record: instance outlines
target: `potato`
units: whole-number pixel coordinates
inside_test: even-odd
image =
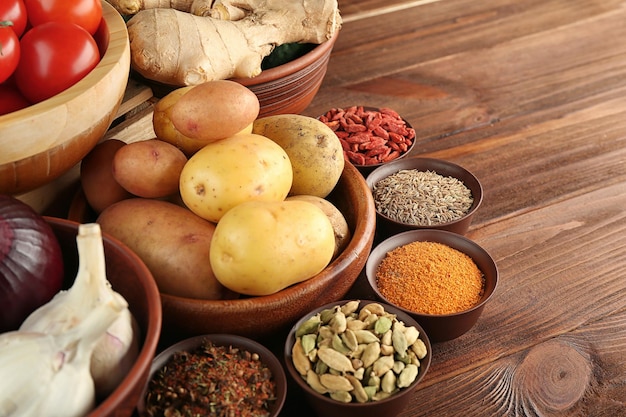
[[[134,196],[121,186],[115,179],[112,172],[112,163],[115,153],[127,143],[117,139],[110,139],[97,144],[82,160],[80,168],[80,180],[83,192],[87,201],[92,209],[97,213],[99,213],[110,205],[121,200]]]
[[[338,208],[328,200],[316,196],[306,195],[299,195],[295,196],[291,196],[286,199],[288,201],[293,200],[306,201],[316,205],[327,215],[333,227],[335,238],[335,250],[333,255],[333,259],[342,252],[348,244],[351,238],[351,232],[344,216]]]
[[[160,292],[183,297],[202,299],[221,299],[229,292],[216,280],[210,265],[209,258],[211,242],[215,229],[214,224],[198,217],[186,209],[165,201],[137,198],[122,201],[108,207],[96,218],[103,231],[112,235],[124,243],[142,259],[153,275]]]
[[[324,269],[332,258],[335,246],[334,231],[328,218],[320,208],[308,202],[302,201],[286,201],[272,202],[250,201],[238,205],[226,213],[217,225],[210,250],[210,262],[216,277],[224,286],[238,293],[256,296],[272,294],[295,283],[309,279]]]
[[[254,93],[246,87],[236,82],[227,80],[217,80],[196,85],[181,95],[171,108],[170,117],[174,127],[185,136],[207,143],[232,136],[244,129],[258,117],[260,106],[258,99]]]
[[[166,142],[156,139],[152,139],[128,144],[117,151],[113,159],[112,166],[113,176],[120,185],[131,193],[139,197],[152,198],[166,197],[177,192],[180,174],[188,159],[181,150]]]
[[[171,120],[171,111],[173,106],[183,94],[190,90],[194,86],[186,86],[174,90],[162,98],[155,104],[153,114],[153,127],[156,137],[177,147],[183,151],[188,157],[204,146],[206,142],[200,141],[186,136],[179,132],[174,126]]]
[[[283,201],[291,187],[293,174],[289,158],[281,147],[271,140],[263,136],[251,134],[239,134],[207,145],[191,157],[182,170],[180,177],[180,194],[186,206],[199,216],[213,222],[218,222],[225,213],[233,207],[243,202],[251,200],[268,201]]]
[[[286,152],[292,164],[293,174],[293,184],[289,195],[312,195],[324,198],[331,192],[336,185],[342,173],[345,164],[342,146],[340,140],[332,130],[322,122],[314,118],[306,116],[293,114],[284,114],[282,115],[269,116],[255,120],[253,126],[253,133],[266,136],[278,143]]]

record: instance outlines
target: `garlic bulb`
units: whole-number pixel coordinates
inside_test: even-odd
[[[41,417],[82,417],[92,410],[95,404],[95,391],[90,369],[92,351],[108,327],[118,318],[120,313],[127,306],[123,300],[118,299],[98,306],[85,316],[81,322],[66,332],[55,335],[36,332],[16,331],[0,334],[0,416]]]
[[[120,294],[113,290],[106,276],[106,265],[100,225],[96,223],[80,224],[78,229],[77,244],[79,259],[78,271],[72,287],[55,295],[50,301],[33,312],[20,326],[20,330],[40,332],[56,335],[68,331],[80,323],[86,315],[96,307],[109,301],[123,298]],[[104,398],[120,383],[136,359],[139,350],[137,337],[138,331],[136,322],[127,306],[124,311],[102,336],[93,353],[92,368],[98,398]]]

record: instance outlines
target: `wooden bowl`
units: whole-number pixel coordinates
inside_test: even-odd
[[[432,348],[428,333],[407,313],[389,304],[380,303],[386,312],[393,314],[407,326],[414,326],[419,332],[419,338],[423,341],[427,351],[426,356],[421,360],[417,377],[408,387],[401,389],[385,399],[361,403],[354,401],[346,403],[332,399],[328,394],[322,395],[309,386],[305,379],[299,374],[294,365],[292,351],[295,341],[296,330],[307,320],[323,310],[346,304],[350,300],[343,300],[318,307],[305,315],[292,327],[287,337],[284,347],[284,363],[290,377],[304,393],[307,403],[319,417],[353,417],[376,416],[394,417],[402,412],[411,400],[413,392],[417,389],[425,376],[430,366],[432,357]],[[372,301],[361,300],[359,310]]]
[[[401,310],[413,317],[426,331],[432,342],[438,342],[450,340],[459,337],[471,329],[478,320],[483,311],[485,306],[494,294],[498,283],[499,274],[495,261],[487,251],[471,240],[461,235],[443,230],[425,229],[423,230],[413,230],[397,234],[383,241],[373,249],[367,261],[365,270],[368,282],[370,286],[380,300]],[[396,248],[417,241],[422,241],[442,243],[467,255],[473,260],[484,276],[484,292],[478,303],[469,309],[456,313],[438,315],[434,314],[423,314],[408,310],[391,302],[382,295],[377,288],[376,273],[379,265],[388,252]]]
[[[13,195],[29,191],[53,181],[78,163],[100,140],[112,122],[121,103],[128,79],[130,64],[130,48],[125,22],[116,10],[106,1],[102,1],[103,19],[96,39],[103,55],[99,64],[82,80],[58,95],[21,110],[0,116],[0,193]]]
[[[140,336],[140,352],[134,365],[119,386],[87,416],[91,417],[128,417],[132,416],[148,377],[153,358],[154,358],[160,336],[162,313],[158,289],[150,271],[134,252],[117,240],[103,232],[103,238],[107,272],[107,277],[113,288],[125,298],[133,315],[136,319],[142,332]],[[59,218],[44,217],[52,228],[61,246],[65,268],[65,288],[69,287],[75,278],[78,268],[78,258],[76,240],[79,223]]]
[[[276,67],[262,71],[258,76],[250,78],[233,78],[233,80],[247,87],[255,93],[260,103],[259,118],[279,114],[298,114],[307,108],[317,93],[325,76],[332,49],[339,35],[338,29],[331,39],[315,47],[311,51],[292,61]],[[152,87],[155,96],[162,97],[180,86],[167,85],[153,81],[139,75],[134,75]]]
[[[215,346],[236,347],[259,355],[260,360],[269,368],[276,388],[276,398],[272,403],[267,417],[277,417],[284,405],[287,395],[287,381],[285,372],[280,361],[271,351],[261,344],[251,339],[240,336],[228,334],[209,334],[196,336],[182,340],[168,347],[156,356],[153,361],[150,373],[150,380],[156,372],[166,365],[169,359],[177,352],[188,352],[200,346],[208,341],[212,342]],[[140,416],[144,415],[145,405],[145,399],[148,387],[146,384],[140,397],[137,409]]]
[[[166,294],[161,294],[163,309],[163,323],[164,333],[180,337],[213,333],[230,333],[255,338],[261,338],[286,329],[304,314],[317,306],[343,298],[362,271],[372,246],[375,230],[375,211],[372,197],[362,175],[351,164],[346,164],[340,180],[328,199],[334,203],[345,216],[352,233],[352,238],[344,251],[340,254],[318,275],[306,281],[291,286],[272,295],[225,300],[204,300],[184,298]]]
[[[377,182],[401,170],[433,171],[442,176],[455,178],[461,181],[466,187],[470,189],[473,201],[466,214],[459,218],[451,221],[429,225],[423,225],[400,222],[382,214],[377,209],[377,242],[395,234],[409,230],[434,229],[445,230],[464,235],[469,229],[471,222],[483,199],[483,190],[480,181],[468,170],[458,165],[448,161],[433,158],[407,157],[384,164],[374,170],[367,176],[366,181],[371,191]]]

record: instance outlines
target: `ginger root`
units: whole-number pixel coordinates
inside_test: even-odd
[[[295,1],[289,0],[186,0],[193,12],[167,8],[144,9],[135,14],[127,23],[133,68],[144,77],[161,83],[178,86],[199,84],[204,82],[237,77],[253,77],[261,73],[261,61],[278,45],[295,42],[320,44],[331,38],[342,24],[336,0]],[[200,6],[212,5],[200,10]]]

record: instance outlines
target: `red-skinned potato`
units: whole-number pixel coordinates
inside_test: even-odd
[[[174,90],[162,98],[155,104],[153,114],[153,127],[156,137],[161,140],[169,143],[181,149],[186,156],[190,157],[207,144],[215,140],[205,141],[188,137],[179,132],[174,125],[171,119],[171,115],[173,107],[180,97],[195,86],[186,86]],[[237,133],[251,133],[253,122],[250,122],[243,130]]]
[[[82,188],[86,199],[90,206],[95,212],[99,213],[111,204],[133,196],[116,181],[112,173],[112,163],[115,153],[127,143],[117,139],[110,139],[102,142],[95,146],[85,157],[81,162],[80,171],[80,179]]]
[[[97,221],[103,230],[123,242],[140,257],[153,274],[160,292],[183,297],[202,299],[211,299],[232,298],[232,294],[217,281],[210,266],[209,257],[210,245],[216,225],[201,218],[184,208],[165,201],[140,198],[134,198],[121,201],[107,208],[98,216]]]
[[[227,80],[217,80],[196,85],[181,95],[171,109],[170,117],[174,127],[183,135],[207,143],[226,138],[234,135],[243,130],[258,117],[260,106],[257,96],[246,87],[236,82]]]
[[[151,139],[131,143],[119,149],[115,154],[112,164],[112,172],[115,179],[124,189],[137,196],[147,198],[160,198],[170,196],[178,191],[180,174],[188,159],[183,152],[172,144],[156,139]]]

